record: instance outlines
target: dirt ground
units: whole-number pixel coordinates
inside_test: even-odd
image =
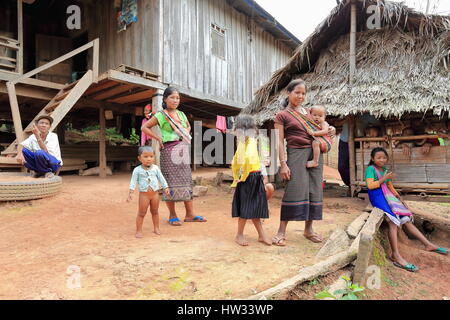
[[[167,222],[168,212],[163,202],[160,206],[160,220],[162,235],[158,236],[151,232],[151,217],[147,215],[144,225],[144,238],[138,240],[134,237],[137,202],[125,203],[130,174],[117,174],[106,179],[63,175],[63,191],[55,197],[32,201],[0,204],[0,299],[230,299],[243,298],[271,287],[295,275],[300,268],[314,263],[314,256],[323,244],[314,244],[302,237],[303,222],[291,222],[288,227],[287,247],[265,246],[257,241],[257,233],[250,223],[245,230],[251,246],[241,247],[234,242],[237,222],[231,218],[232,193],[226,185],[220,188],[209,186],[208,195],[194,199],[195,212],[208,218],[208,223],[185,223],[179,227],[170,226]],[[366,205],[363,200],[338,197],[342,190],[334,189],[327,192],[324,207],[324,220],[315,224],[316,231],[326,238],[336,227],[344,227],[360,214]],[[425,265],[423,282],[428,285],[439,286],[439,295],[447,294],[443,288],[449,288],[448,257],[437,257],[442,259]],[[272,236],[277,232],[282,191],[278,189],[270,202],[270,219],[264,220],[264,229]],[[212,179],[223,168],[199,169],[194,175]],[[324,177],[328,180],[338,180],[339,176],[336,170],[326,168]],[[177,204],[179,217],[184,218],[183,204]],[[424,252],[411,260],[423,259],[431,254]],[[446,273],[440,275],[435,273],[438,269]],[[408,272],[408,279],[414,279]]]

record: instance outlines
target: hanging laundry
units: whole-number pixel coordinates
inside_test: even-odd
[[[217,132],[227,133],[227,129],[226,118],[222,116],[217,116],[216,122],[216,126]]]

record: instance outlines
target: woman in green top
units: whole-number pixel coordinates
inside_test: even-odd
[[[168,183],[170,191],[170,195],[163,195],[162,200],[165,201],[170,213],[169,224],[176,226],[181,225],[181,221],[177,216],[175,209],[175,202],[183,201],[185,206],[186,211],[185,222],[207,222],[204,217],[194,215],[193,210],[192,177],[190,166],[190,147],[189,142],[191,128],[186,115],[181,111],[177,109],[180,103],[180,96],[178,90],[172,87],[168,87],[164,92],[163,97],[163,106],[164,110],[156,113],[155,116],[145,123],[141,129],[147,135],[158,141],[161,149],[160,160],[160,167],[163,174]],[[151,128],[159,124],[162,138],[152,132]]]

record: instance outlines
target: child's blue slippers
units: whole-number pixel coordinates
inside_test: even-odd
[[[416,272],[420,269],[414,265],[410,263],[409,263],[404,266],[397,262],[393,262],[394,266],[404,269],[411,272]]]
[[[201,216],[196,216],[192,219],[185,219],[184,222],[206,222],[207,220]]]
[[[181,223],[179,218],[171,218],[173,219],[169,219],[168,222],[170,225],[175,226],[181,226]]]

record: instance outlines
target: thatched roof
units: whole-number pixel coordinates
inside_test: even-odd
[[[367,7],[378,2],[357,0],[357,28],[356,61],[357,71],[354,85],[350,88],[348,84],[349,62],[350,3],[346,1],[341,2],[304,42],[296,51],[285,67],[275,72],[270,80],[257,91],[254,100],[241,112],[255,115],[259,123],[272,119],[281,108],[280,102],[285,96],[284,88],[292,79],[303,78],[307,83],[308,88],[305,106],[321,104],[327,107],[330,114],[338,116],[368,112],[376,116],[392,116],[399,117],[407,112],[431,112],[441,115],[450,109],[450,17],[423,14],[410,9],[402,3],[380,1],[379,5],[381,12],[381,29],[368,30],[365,23],[370,15],[366,13]]]

